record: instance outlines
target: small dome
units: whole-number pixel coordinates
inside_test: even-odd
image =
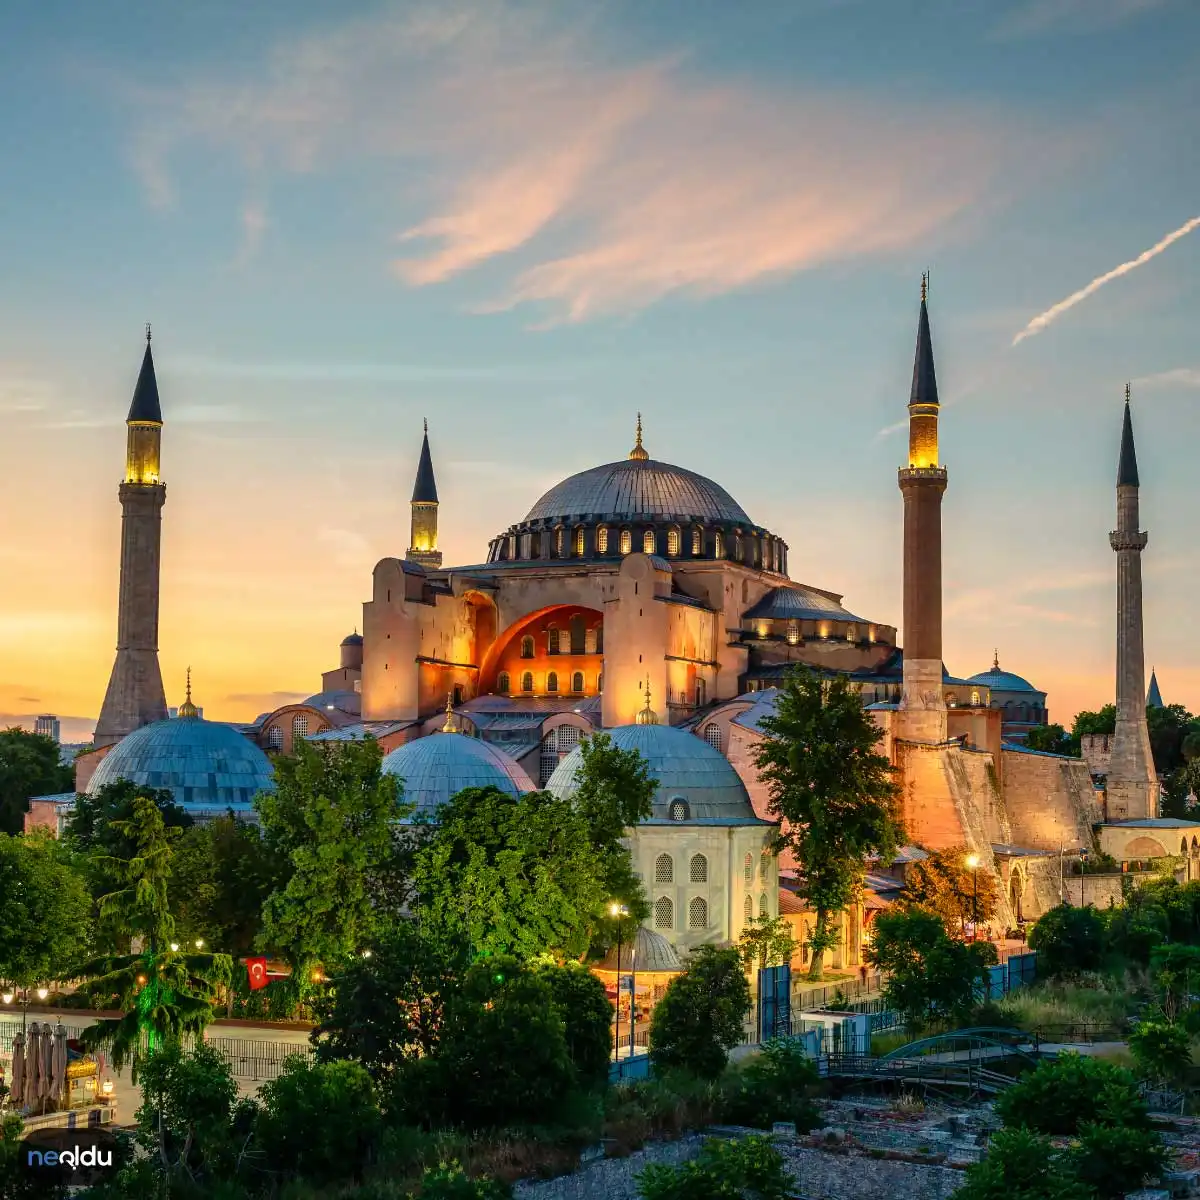
[[[363,643],[363,637],[355,631],[352,635],[347,635],[340,644],[342,646],[361,646]]]
[[[648,763],[650,775],[658,781],[658,789],[653,801],[652,819],[672,820],[672,807],[681,799],[686,806],[686,820],[738,820],[755,819],[747,791],[733,767],[721,753],[692,733],[669,725],[637,724],[604,730],[619,749],[636,749]],[[562,798],[573,796],[577,786],[577,776],[582,764],[582,750],[577,746],[558,765],[547,784],[547,790]]]
[[[312,695],[301,703],[306,706],[322,711],[328,711],[335,710],[345,714],[356,716],[361,715],[361,695],[357,692],[345,690],[332,690]]]
[[[267,756],[252,742],[230,725],[192,717],[163,720],[143,727],[126,736],[103,758],[90,780],[87,791],[94,796],[102,786],[123,778],[144,787],[171,789],[177,803],[191,809],[203,808],[219,812],[230,807],[247,807],[257,792],[274,789],[273,771]]]
[[[988,687],[996,691],[1018,691],[1039,692],[1037,688],[1021,676],[996,668],[969,677],[967,682]]]
[[[402,778],[405,801],[416,806],[415,815],[432,817],[455,795],[466,788],[494,786],[512,797],[535,790],[533,782],[518,764],[482,740],[458,733],[439,733],[415,739],[390,752],[383,760],[383,771]]]
[[[666,972],[677,973],[682,972],[682,964],[675,949],[664,935],[642,925],[638,930],[633,942],[633,955],[627,942],[622,945],[621,961],[618,967],[615,944],[603,960],[597,965],[598,969],[608,971]]]

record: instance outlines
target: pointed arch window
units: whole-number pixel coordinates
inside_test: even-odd
[[[588,654],[593,654],[597,653],[598,643],[598,628],[594,626],[588,628],[585,633],[584,653]]]
[[[506,694],[510,691],[510,675],[506,672],[500,672],[497,677],[497,693]]]
[[[692,883],[708,883],[708,860],[704,854],[694,854],[689,865],[689,878]]]
[[[656,554],[656,537],[654,529],[645,529],[643,536],[643,552],[647,554]]]
[[[700,897],[694,897],[689,903],[688,920],[689,928],[696,929],[706,929],[708,925],[708,908],[707,901]]]
[[[768,898],[765,892],[760,894],[759,901],[759,918],[765,918],[769,916]]]
[[[669,884],[674,882],[673,859],[669,854],[663,853],[658,856],[655,861],[654,880],[655,884]]]
[[[664,896],[657,899],[654,906],[654,914],[655,928],[663,930],[672,930],[674,925],[673,901],[669,898]]]
[[[632,552],[632,533],[630,529],[625,528],[620,531],[620,554],[626,555]]]
[[[531,672],[526,672],[522,675],[521,684],[521,690],[525,693],[531,693],[533,690],[533,676]]]
[[[749,924],[753,919],[754,914],[753,905],[753,900],[751,896],[747,895],[744,900],[743,911],[743,917],[744,923]]]
[[[743,538],[739,535],[735,535],[734,540],[733,556],[735,561],[741,561],[743,557]]]
[[[606,526],[600,526],[597,531],[597,554],[604,555],[608,553],[609,531]]]
[[[558,677],[557,672],[550,671],[547,677],[546,692],[551,695],[558,693]]]
[[[532,659],[535,655],[535,646],[533,637],[529,635],[522,636],[520,647],[520,658]]]
[[[582,672],[574,672],[572,676],[571,687],[572,692],[581,693],[584,691],[584,677]]]
[[[750,885],[753,881],[754,866],[752,853],[746,853],[744,860],[744,870],[745,884]],[[747,903],[750,902],[748,897]]]
[[[565,529],[561,526],[557,526],[554,531],[554,556],[560,558],[564,557],[565,547]]]

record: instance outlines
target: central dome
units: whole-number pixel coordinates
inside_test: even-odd
[[[677,466],[655,460],[630,458],[591,468],[571,476],[554,486],[539,499],[525,518],[526,522],[560,520],[587,515],[615,519],[639,517],[672,517],[731,522],[750,526],[754,523],[724,488],[704,476]]]

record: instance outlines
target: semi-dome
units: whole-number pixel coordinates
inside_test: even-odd
[[[736,771],[721,753],[692,733],[672,726],[646,724],[619,727],[604,731],[616,746],[625,750],[637,750],[647,762],[650,775],[658,781],[658,788],[653,801],[652,820],[729,821],[757,822],[746,790]],[[578,787],[578,774],[582,765],[582,750],[577,746],[560,762],[547,783],[547,790],[562,798],[571,797]]]
[[[123,738],[101,761],[88,784],[88,794],[95,794],[102,786],[123,779],[148,788],[171,789],[177,803],[189,808],[219,811],[248,807],[256,793],[274,788],[273,772],[268,756],[233,726],[192,717],[179,717],[144,726]]]
[[[443,732],[415,739],[386,754],[382,765],[385,772],[402,778],[405,801],[416,806],[415,816],[433,817],[457,793],[467,788],[493,786],[513,797],[535,790],[535,786],[521,766],[484,741],[456,732]]]
[[[361,715],[361,694],[350,690],[328,690],[313,695],[302,701],[302,705],[320,710],[330,711],[335,710],[351,715]]]
[[[627,459],[591,468],[571,476],[554,486],[539,499],[525,518],[525,522],[566,520],[591,515],[609,519],[670,517],[753,525],[748,515],[723,487],[702,475],[671,464],[651,459]]]

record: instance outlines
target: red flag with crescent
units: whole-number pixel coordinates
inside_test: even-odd
[[[258,957],[245,959],[248,975],[249,986],[251,990],[256,990],[266,986],[269,981],[267,970],[267,961],[265,957]]]

